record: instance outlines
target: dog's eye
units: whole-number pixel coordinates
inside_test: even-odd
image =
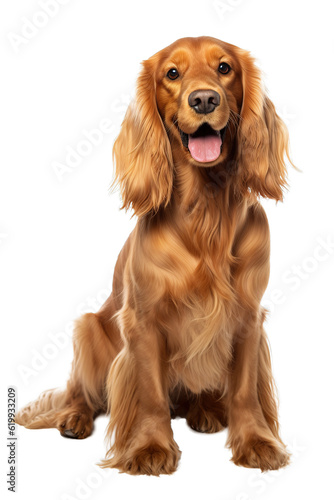
[[[231,68],[228,64],[223,62],[222,64],[221,62],[218,68],[219,72],[223,74],[226,74],[230,72]]]
[[[176,68],[171,68],[167,73],[167,77],[172,80],[174,80],[178,78],[179,76],[179,74]]]

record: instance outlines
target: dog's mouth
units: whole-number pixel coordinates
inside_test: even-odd
[[[203,123],[194,134],[187,134],[180,129],[179,130],[182,143],[189,151],[193,159],[199,162],[204,163],[212,162],[218,159],[222,151],[223,144],[227,127],[226,126],[222,129],[217,131],[212,128],[208,123]]]

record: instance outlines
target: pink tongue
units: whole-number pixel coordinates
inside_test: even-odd
[[[202,162],[208,162],[215,161],[219,156],[222,142],[220,135],[209,135],[201,137],[194,137],[189,135],[188,147],[192,157],[197,161]]]

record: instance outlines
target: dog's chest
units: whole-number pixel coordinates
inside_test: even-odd
[[[151,266],[152,280],[145,280],[150,284],[154,283],[156,287],[156,310],[155,318],[159,318],[160,328],[166,333],[169,358],[170,374],[176,383],[181,382],[193,392],[198,393],[204,390],[222,389],[226,382],[226,375],[231,361],[233,328],[231,317],[231,306],[233,297],[229,297],[230,283],[230,267],[221,254],[216,258],[216,262],[190,252],[175,233],[162,231],[159,239],[155,233],[147,247],[146,256],[149,255]],[[146,291],[151,297],[152,287]],[[168,234],[166,241],[162,238]]]
[[[193,392],[198,393],[205,390],[222,389],[226,383],[226,377],[232,357],[232,346],[233,326],[230,316],[228,305],[213,287],[206,295],[195,290],[188,295],[187,299],[183,304],[179,305],[177,314],[173,314],[170,319],[168,341],[170,352],[169,362],[172,376],[178,383],[180,382]]]

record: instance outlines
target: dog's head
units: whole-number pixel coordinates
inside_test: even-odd
[[[286,182],[285,155],[288,155],[288,134],[272,103],[264,92],[260,73],[249,53],[239,48],[210,37],[182,38],[144,62],[142,71],[138,79],[136,100],[129,107],[114,147],[114,155],[116,166],[116,178],[121,185],[124,207],[132,206],[137,215],[142,215],[163,205],[167,205],[171,198],[175,170],[174,165],[190,165],[194,168],[217,168],[233,173],[234,186],[243,196],[262,196],[282,201],[282,191]]]

